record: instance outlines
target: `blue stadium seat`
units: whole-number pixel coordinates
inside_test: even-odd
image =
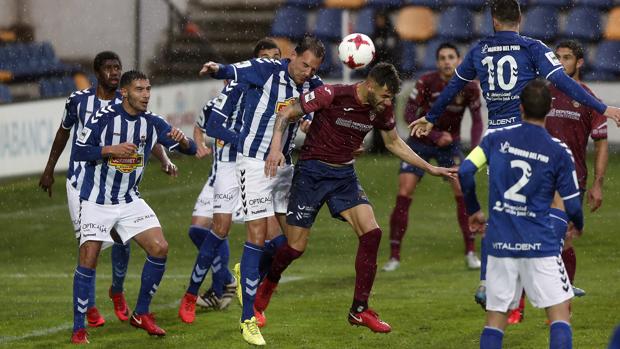
[[[558,10],[557,7],[562,8],[562,7],[566,8],[570,6],[572,0],[528,0],[528,6],[551,6],[556,7],[556,11]]]
[[[481,9],[485,4],[485,0],[445,0],[443,5],[456,6],[463,6],[477,11]]]
[[[12,97],[11,93],[9,89],[6,85],[0,84],[0,104],[5,103],[11,103],[12,101]]]
[[[403,0],[367,0],[366,6],[385,9],[396,8],[401,7],[403,4]]]
[[[365,7],[358,11],[356,20],[355,25],[355,32],[365,34],[371,37],[374,35],[375,27],[375,9],[371,7]]]
[[[472,12],[467,8],[459,6],[453,6],[441,11],[437,28],[437,35],[445,39],[462,41],[469,40],[473,37],[474,29],[474,24]]]
[[[404,2],[403,6],[421,6],[428,7],[434,9],[438,9],[441,5],[442,7],[443,1],[441,0],[404,0]]]
[[[321,76],[326,77],[340,77],[342,73],[343,66],[340,62],[336,52],[337,52],[331,44],[327,43],[325,45],[326,50],[325,52],[325,56],[320,67],[319,68],[318,72]]]
[[[544,41],[551,41],[556,37],[558,30],[558,26],[557,9],[549,6],[542,6],[540,7],[534,7],[528,10],[525,14],[525,19],[521,27],[521,34],[527,36]]]
[[[323,2],[322,0],[287,0],[285,5],[291,6],[295,6],[308,9],[315,8],[321,6]]]
[[[323,40],[328,41],[336,42],[341,40],[341,34],[342,30],[341,26],[342,20],[342,10],[333,8],[321,8],[317,14],[316,25],[314,33],[317,37]]]
[[[434,39],[428,41],[425,46],[424,55],[419,65],[421,70],[425,72],[431,70],[436,70],[436,49],[446,40],[440,39]]]
[[[573,2],[574,6],[579,7],[581,6],[586,7],[602,9],[608,9],[612,7],[613,5],[613,1],[611,0],[573,0]]]
[[[413,75],[416,69],[416,46],[414,42],[408,41],[401,41],[400,46],[401,50],[400,67],[400,71],[404,76],[405,78]]]
[[[489,8],[481,13],[481,20],[478,27],[477,26],[476,36],[481,38],[490,36],[494,34],[493,23],[492,17]]]
[[[613,73],[603,71],[593,70],[594,71],[589,71],[584,74],[582,74],[582,79],[585,81],[614,81],[618,79],[617,75]]]
[[[616,74],[620,74],[620,41],[604,41],[599,44],[595,57],[597,58],[592,63],[595,71],[598,71]]]
[[[307,19],[305,10],[299,7],[285,6],[278,9],[275,16],[272,26],[271,35],[278,37],[285,37],[294,41],[302,38],[306,32]]]
[[[585,41],[596,41],[600,39],[602,34],[601,31],[601,14],[599,10],[595,8],[578,7],[574,8],[568,13],[565,26],[561,34],[563,37],[573,39]]]

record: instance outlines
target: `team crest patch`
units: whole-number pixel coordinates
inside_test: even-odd
[[[580,103],[574,100],[573,99],[572,104],[575,108],[579,108],[581,105]]]
[[[295,97],[291,97],[281,102],[279,102],[276,104],[275,111],[277,113],[279,112],[286,107],[293,104],[296,99]]]
[[[135,154],[125,157],[110,157],[108,161],[108,165],[115,168],[118,171],[122,173],[129,173],[134,172],[136,168],[144,166],[144,159],[142,154]]]
[[[223,148],[225,144],[224,140],[218,139],[216,141],[216,147],[219,148]]]

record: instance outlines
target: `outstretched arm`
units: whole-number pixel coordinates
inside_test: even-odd
[[[440,167],[433,166],[417,155],[399,136],[395,129],[388,130],[390,131],[381,130],[381,134],[384,142],[387,149],[402,160],[410,164],[423,169],[430,174],[437,176],[443,176],[454,179],[456,178],[456,170]]]
[[[484,233],[486,226],[486,220],[481,210],[476,191],[475,175],[477,171],[485,166],[486,162],[486,156],[482,148],[478,146],[472,151],[461,165],[459,169],[458,175],[463,194],[466,207],[466,211],[469,216],[469,222],[470,230]]]
[[[276,175],[277,167],[283,165],[284,161],[284,156],[282,152],[282,140],[283,134],[290,122],[296,122],[305,114],[301,107],[299,100],[295,100],[292,104],[284,108],[277,113],[270,146],[270,151],[265,164],[265,175],[268,177],[273,177]]]

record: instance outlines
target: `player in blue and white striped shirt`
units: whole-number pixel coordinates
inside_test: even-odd
[[[39,186],[51,196],[54,179],[54,170],[59,157],[63,151],[72,131],[73,135],[72,145],[85,124],[94,112],[105,106],[122,102],[122,95],[117,91],[122,69],[121,60],[116,53],[108,51],[97,53],[93,62],[93,68],[97,78],[97,86],[82,90],[73,92],[66,102],[63,118],[55,137],[46,167],[40,179]],[[113,301],[116,316],[122,321],[128,320],[129,313],[123,293],[123,286],[128,264],[130,252],[130,245],[114,244],[111,251],[111,257],[113,269],[111,286],[109,292],[110,297]],[[67,198],[70,216],[74,229],[76,240],[80,237],[79,212],[79,192],[81,180],[83,176],[82,163],[74,160],[75,147],[72,146],[66,183]],[[89,298],[90,302],[87,313],[88,326],[95,327],[101,326],[106,322],[95,305],[95,292]],[[170,161],[162,147],[158,145],[155,154],[166,171],[172,175],[176,175],[176,168]]]
[[[74,325],[73,342],[88,342],[87,335],[84,329],[84,315],[91,290],[98,255],[103,242],[114,242],[111,232],[113,228],[124,245],[132,238],[148,253],[142,274],[142,282],[136,306],[130,320],[131,325],[145,330],[152,335],[164,336],[165,331],[158,327],[149,311],[149,304],[158,287],[164,272],[168,246],[156,215],[139,195],[138,186],[154,145],[159,143],[171,150],[177,149],[186,154],[196,154],[195,143],[186,137],[179,129],[173,128],[162,118],[147,111],[151,87],[148,78],[141,72],[131,71],[123,74],[120,80],[123,102],[100,110],[93,115],[83,128],[76,140],[75,161],[85,161],[83,179],[80,192],[80,250],[79,263],[74,276]]]
[[[193,267],[188,287],[179,307],[179,316],[185,323],[192,323],[195,318],[195,304],[210,308],[223,309],[229,305],[238,283],[228,270],[229,250],[227,237],[229,233],[234,214],[240,210],[240,190],[235,173],[237,153],[238,136],[242,126],[245,94],[248,88],[248,84],[231,81],[224,88],[219,96],[208,102],[202,112],[200,127],[210,136],[215,138],[214,163],[217,163],[213,188],[213,227],[204,227],[193,225],[190,229],[193,236],[201,236],[198,256]],[[254,48],[255,58],[279,59],[281,52],[273,40],[266,38],[259,41]],[[213,285],[205,294],[198,296],[199,289],[209,268],[213,270]],[[274,244],[286,239],[280,232],[277,221],[273,218],[279,236],[266,244],[276,250]]]
[[[236,169],[248,233],[248,240],[245,245],[241,263],[241,278],[243,293],[243,308],[241,328],[244,340],[257,345],[264,345],[265,342],[257,326],[253,305],[260,279],[259,270],[259,262],[263,253],[263,247],[267,230],[267,218],[277,214],[283,225],[293,172],[292,164],[279,168],[275,179],[268,178],[264,172],[265,160],[268,156],[276,113],[291,103],[303,93],[322,85],[322,81],[315,74],[325,55],[325,49],[321,41],[308,35],[297,46],[290,60],[255,59],[230,65],[223,65],[212,62],[205,63],[200,75],[209,74],[219,79],[229,79],[241,83],[247,83],[249,87],[246,93],[243,125],[239,138]],[[283,147],[290,147],[298,125],[293,125],[285,135],[288,141],[283,143]],[[290,164],[290,153],[288,148],[282,152],[289,155],[286,164]]]

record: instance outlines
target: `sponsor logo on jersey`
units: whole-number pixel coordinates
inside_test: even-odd
[[[529,211],[527,206],[512,205],[512,204],[505,202],[496,201],[495,205],[492,210],[499,212],[502,212],[519,217],[528,217],[535,218],[537,217],[536,213]]]
[[[494,249],[498,250],[521,251],[534,251],[541,250],[542,244],[540,243],[519,243],[499,242],[493,242],[492,245]]]
[[[276,104],[275,111],[277,113],[284,109],[286,107],[293,104],[296,99],[295,97],[291,97],[281,102],[279,102]],[[314,93],[312,92],[310,93],[314,95]],[[307,96],[303,98],[305,98],[309,95],[305,95]],[[307,99],[306,102],[308,102]]]
[[[115,168],[118,171],[122,173],[130,173],[134,171],[139,167],[144,167],[144,158],[142,154],[133,154],[126,157],[110,157],[108,161],[108,165]]]
[[[95,234],[87,235],[86,232],[93,230],[98,230],[103,233],[107,232],[107,230],[106,226],[102,224],[90,223],[85,223],[81,225],[82,234],[84,236],[90,236]]]

